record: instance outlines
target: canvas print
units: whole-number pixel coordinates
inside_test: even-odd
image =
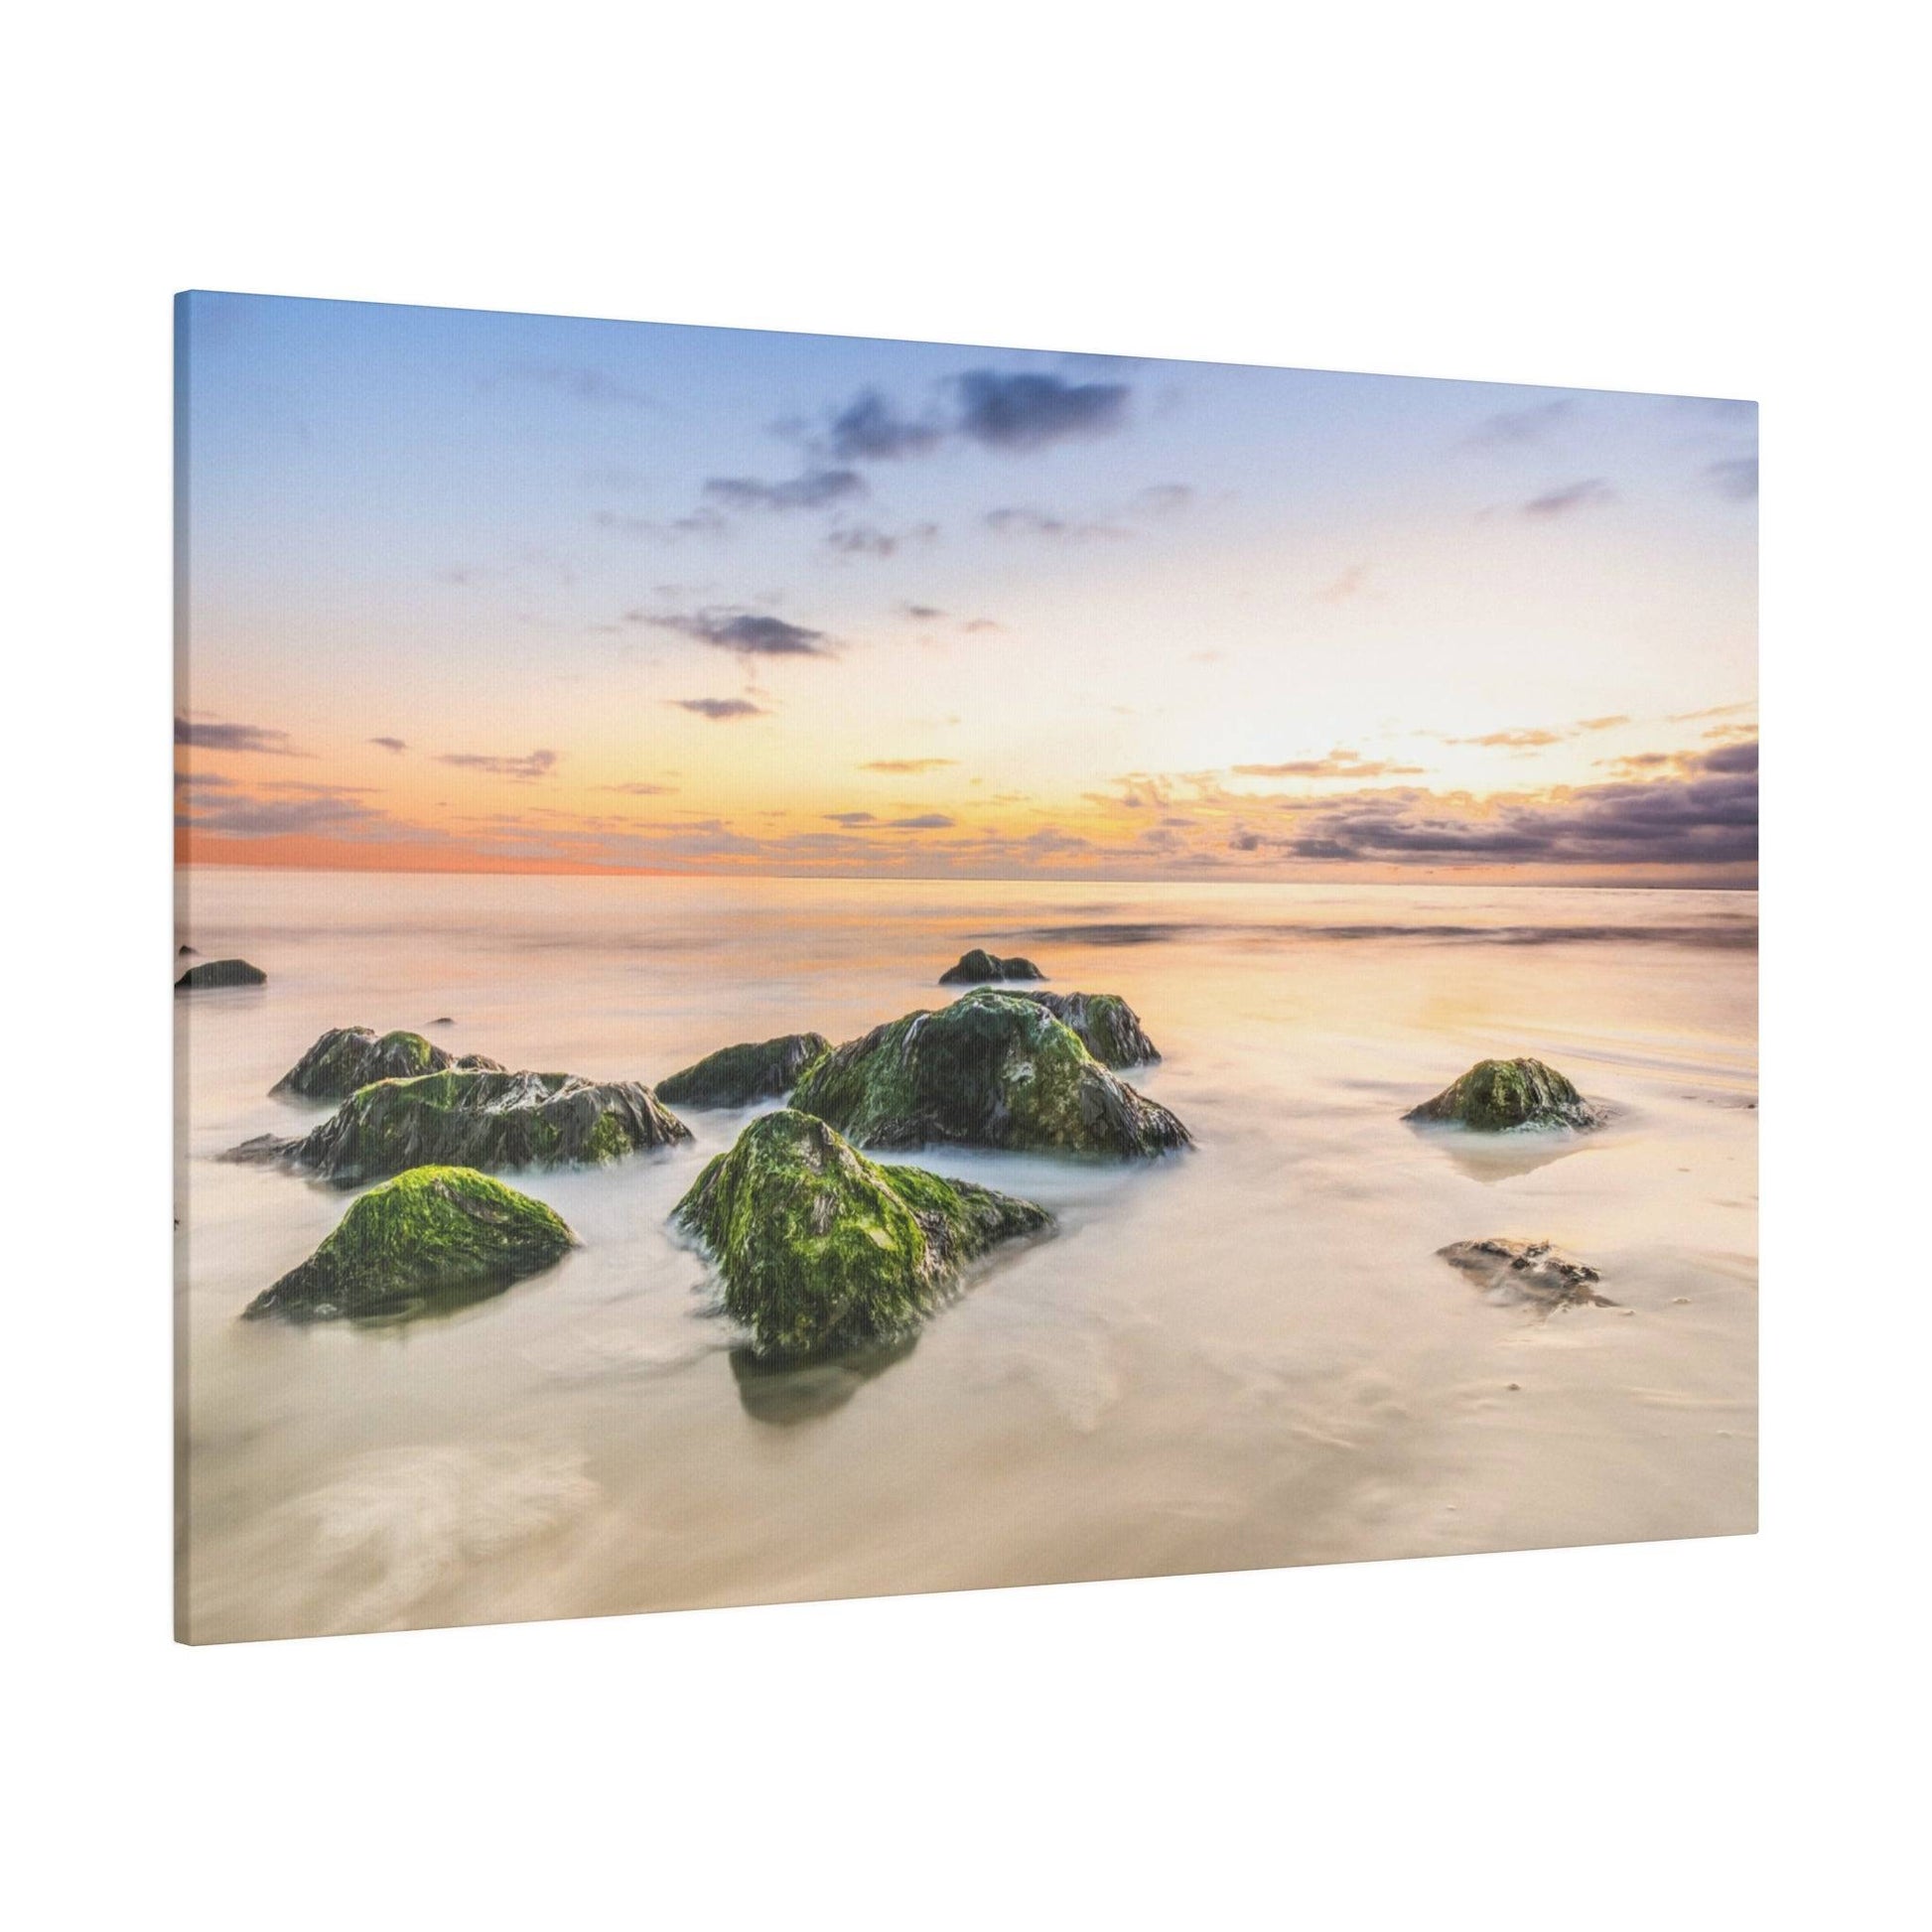
[[[1738,1534],[1756,1514],[1756,407],[1727,400],[204,293],[178,300],[176,855],[177,1630],[207,1642]]]

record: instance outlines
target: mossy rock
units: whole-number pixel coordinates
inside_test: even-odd
[[[1038,1004],[1069,1028],[1101,1064],[1116,1069],[1160,1060],[1161,1056],[1144,1030],[1138,1016],[1123,998],[1111,994],[1061,993],[1042,991],[1020,991],[1011,995]],[[968,1000],[986,997],[976,992],[961,996]]]
[[[935,1012],[914,1013],[840,1046],[806,1070],[793,1094],[792,1106],[826,1120],[860,1147],[899,1149],[951,1143],[1011,1150],[1048,1150],[1121,1157],[1149,1156],[1190,1145],[1189,1133],[1172,1113],[1141,1095],[1098,1062],[1072,1031],[1040,1006],[1021,995],[987,992]]]
[[[613,1162],[633,1152],[688,1139],[689,1131],[639,1082],[597,1083],[571,1074],[450,1069],[413,1079],[379,1081],[361,1088],[309,1134],[289,1140],[264,1135],[231,1151],[229,1160],[285,1164],[318,1173],[341,1186],[352,1186],[424,1166],[461,1166],[489,1172]]]
[[[1440,1094],[1410,1110],[1404,1117],[1408,1121],[1457,1124],[1481,1133],[1555,1127],[1586,1130],[1601,1124],[1603,1111],[1585,1099],[1567,1077],[1535,1058],[1481,1060]]]
[[[662,1101],[695,1109],[746,1107],[760,1099],[781,1097],[790,1092],[803,1068],[830,1049],[830,1041],[814,1032],[782,1035],[762,1042],[738,1044],[717,1050],[656,1084],[655,1090]]]
[[[292,1094],[311,1099],[340,1101],[376,1079],[409,1078],[446,1068],[454,1063],[453,1056],[414,1032],[399,1031],[377,1035],[367,1027],[332,1028],[318,1038],[270,1092]]]
[[[267,978],[265,972],[243,959],[233,958],[206,962],[189,968],[175,983],[176,992],[264,985]]]
[[[872,1347],[911,1333],[953,1292],[962,1265],[1002,1241],[1047,1228],[1051,1218],[1043,1209],[983,1187],[868,1160],[821,1119],[783,1108],[751,1122],[731,1150],[710,1162],[674,1211],[675,1222],[707,1247],[723,1278],[723,1310],[750,1332],[759,1358],[798,1360]]]
[[[1021,956],[1001,957],[977,948],[967,951],[954,966],[941,975],[939,984],[988,983],[1001,981],[1041,980],[1046,977],[1035,963]]]
[[[438,1308],[453,1308],[490,1295],[555,1264],[577,1239],[552,1208],[482,1173],[462,1167],[424,1166],[403,1173],[358,1198],[310,1258],[259,1295],[244,1311],[245,1319],[276,1315],[299,1321],[334,1319],[391,1320]]]

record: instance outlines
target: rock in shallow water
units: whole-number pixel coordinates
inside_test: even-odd
[[[1443,1259],[1475,1281],[1495,1299],[1531,1303],[1548,1310],[1578,1306],[1616,1307],[1614,1303],[1596,1293],[1597,1271],[1562,1253],[1547,1242],[1524,1242],[1493,1238],[1452,1243],[1437,1251]]]
[[[1441,1093],[1403,1115],[1409,1121],[1458,1124],[1481,1132],[1504,1132],[1517,1129],[1560,1126],[1582,1131],[1601,1125],[1604,1111],[1586,1100],[1568,1078],[1535,1058],[1481,1060]]]
[[[1137,1014],[1119,995],[1022,991],[1007,996],[1026,999],[1040,1006],[1068,1027],[1101,1064],[1115,1069],[1159,1060],[1161,1056],[1144,1030]],[[978,991],[962,996],[965,1001],[985,997]]]
[[[266,983],[267,974],[249,962],[236,958],[205,962],[190,968],[175,982],[175,991],[186,991],[261,985]]]
[[[396,1319],[440,1306],[452,1307],[486,1296],[553,1265],[576,1242],[572,1231],[550,1207],[472,1170],[432,1165],[407,1172],[357,1199],[312,1257],[268,1288],[243,1311],[246,1319],[275,1314],[291,1320]]]
[[[820,1119],[786,1108],[752,1121],[731,1151],[712,1160],[674,1211],[675,1222],[707,1247],[724,1281],[724,1311],[749,1330],[759,1358],[803,1359],[869,1347],[911,1333],[951,1291],[962,1265],[997,1243],[1050,1226],[1046,1210],[986,1188],[868,1160]]]
[[[502,1071],[498,1063],[481,1055],[454,1056],[411,1031],[394,1031],[379,1036],[368,1027],[334,1028],[322,1035],[271,1091],[322,1100],[341,1100],[379,1079],[410,1078],[454,1067],[470,1070]]]
[[[231,1151],[227,1160],[296,1166],[347,1187],[427,1165],[448,1165],[490,1171],[612,1162],[632,1152],[690,1138],[689,1131],[638,1082],[596,1083],[572,1074],[449,1070],[406,1080],[382,1080],[358,1090],[332,1116],[306,1135],[289,1140],[264,1135]]]
[[[1040,980],[1046,977],[1032,961],[1020,956],[1002,958],[983,949],[975,948],[966,952],[954,966],[941,975],[939,984],[972,983],[987,983],[1005,980]]]
[[[804,1066],[831,1049],[829,1040],[814,1032],[784,1035],[756,1044],[739,1044],[720,1049],[657,1083],[656,1092],[668,1104],[699,1108],[731,1108],[749,1106],[759,1099],[781,1097],[791,1090]]]
[[[860,1147],[901,1149],[949,1143],[1012,1150],[1043,1150],[1131,1157],[1149,1156],[1192,1145],[1179,1120],[1102,1067],[1074,1033],[1041,1007],[1020,995],[985,993],[936,1012],[917,1012],[844,1044],[808,1068],[793,1093],[792,1106],[826,1120]]]

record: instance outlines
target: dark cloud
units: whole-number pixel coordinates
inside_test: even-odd
[[[869,760],[861,764],[860,769],[899,775],[918,774],[934,769],[957,764],[957,759],[939,757]]]
[[[456,767],[480,771],[520,781],[529,781],[547,776],[558,763],[558,754],[549,750],[540,749],[521,757],[463,753],[438,755],[437,761]]]
[[[772,483],[747,478],[713,478],[704,483],[704,494],[734,509],[782,511],[823,508],[866,496],[869,492],[863,477],[851,469],[810,471],[795,478]]]
[[[1615,492],[1603,478],[1591,478],[1578,481],[1549,490],[1521,504],[1522,514],[1538,517],[1551,517],[1565,514],[1586,506],[1615,501]]]
[[[829,531],[824,540],[826,547],[840,555],[879,558],[890,558],[902,548],[914,543],[929,543],[939,537],[938,525],[927,521],[897,533],[869,525],[842,526]]]
[[[870,811],[857,810],[822,814],[830,821],[849,827],[854,827],[876,823],[876,815]]]
[[[287,731],[198,717],[177,715],[174,722],[174,741],[177,745],[238,753],[255,753],[286,757],[310,757],[291,745]]]
[[[1734,746],[1701,756],[1684,775],[1641,781],[1613,781],[1547,797],[1498,799],[1479,811],[1452,809],[1425,793],[1355,799],[1308,815],[1295,832],[1275,841],[1244,832],[1233,841],[1237,850],[1252,851],[1264,844],[1304,860],[1433,864],[1538,863],[1547,865],[1725,866],[1753,862],[1757,855],[1758,800],[1754,746]]]
[[[907,603],[900,606],[901,614],[909,620],[916,621],[928,621],[944,618],[946,614],[936,607],[914,603]]]
[[[745,699],[696,698],[665,701],[678,708],[714,722],[722,722],[765,715],[764,709]]]
[[[962,437],[986,447],[1014,453],[1037,451],[1065,439],[1094,437],[1116,431],[1126,420],[1130,386],[1119,382],[1068,382],[1054,375],[982,369],[965,372],[954,381],[960,407],[957,430]]]
[[[886,821],[887,829],[910,829],[914,830],[945,829],[953,827],[957,822],[952,818],[941,813],[927,813]]]
[[[1424,767],[1385,760],[1364,760],[1356,751],[1337,748],[1324,758],[1300,759],[1277,763],[1243,763],[1231,767],[1235,774],[1244,776],[1335,778],[1365,779],[1396,775],[1418,775]]]
[[[245,839],[307,834],[351,837],[386,836],[395,829],[386,812],[363,801],[365,794],[358,788],[324,785],[285,785],[267,788],[269,796],[235,793],[225,780],[213,780],[220,793],[209,802],[203,799],[210,781],[197,777],[192,784],[185,810],[176,822],[196,832]]]
[[[1512,411],[1498,412],[1487,417],[1463,439],[1462,447],[1473,449],[1503,449],[1521,447],[1539,442],[1575,412],[1575,399],[1564,397]]]
[[[1705,476],[1710,484],[1721,493],[1735,500],[1755,500],[1758,495],[1759,458],[1753,455],[1713,462],[1706,467]]]
[[[736,611],[707,610],[694,613],[657,616],[633,613],[635,620],[687,635],[714,647],[749,656],[830,656],[830,640],[825,632],[802,626],[770,615]]]
[[[405,754],[408,748],[406,742],[394,737],[378,736],[368,739],[368,743],[396,755]]]
[[[878,389],[867,389],[831,418],[826,436],[830,453],[843,462],[893,460],[927,454],[943,440],[945,427],[929,419],[915,420],[905,416]]]

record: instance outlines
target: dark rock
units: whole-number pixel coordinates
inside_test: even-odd
[[[1546,1311],[1581,1306],[1611,1307],[1618,1306],[1594,1291],[1600,1278],[1597,1271],[1560,1252],[1547,1242],[1523,1242],[1495,1238],[1453,1243],[1439,1250],[1439,1255],[1489,1293],[1491,1300],[1534,1304]]]
[[[997,1243],[1049,1226],[1045,1210],[989,1189],[866,1159],[820,1119],[783,1108],[751,1122],[731,1151],[711,1161],[673,1212],[677,1224],[704,1244],[724,1281],[724,1311],[750,1331],[757,1356],[801,1359],[872,1347],[910,1334],[954,1289],[961,1266]]]
[[[435,1027],[445,1027],[452,1026],[456,1023],[451,1016],[442,1016],[433,1020],[428,1024]]]
[[[814,1032],[784,1035],[756,1044],[739,1044],[720,1049],[658,1082],[655,1092],[669,1104],[701,1109],[745,1107],[760,1099],[781,1097],[791,1091],[802,1069],[830,1049],[830,1041]]]
[[[1443,1092],[1410,1110],[1403,1118],[1416,1122],[1455,1123],[1483,1133],[1560,1126],[1584,1131],[1601,1124],[1604,1112],[1585,1099],[1566,1077],[1533,1057],[1504,1060],[1489,1059],[1478,1062]]]
[[[571,1231],[550,1207],[472,1170],[434,1165],[412,1170],[359,1197],[310,1259],[266,1289],[244,1311],[245,1318],[395,1320],[436,1308],[452,1308],[499,1292],[514,1282],[552,1266],[576,1241]]]
[[[424,1166],[456,1166],[487,1171],[609,1163],[640,1150],[689,1139],[689,1131],[638,1082],[596,1083],[575,1075],[451,1069],[413,1079],[379,1081],[355,1091],[332,1117],[297,1139],[260,1136],[223,1157],[233,1161],[290,1166],[318,1173],[341,1186],[352,1186]]]
[[[1041,1006],[1070,1029],[1100,1063],[1114,1069],[1156,1061],[1161,1057],[1132,1008],[1118,995],[1020,991],[1011,994]],[[978,991],[961,997],[968,1000],[984,997]]]
[[[964,953],[956,965],[941,975],[939,984],[972,983],[987,983],[1010,980],[1040,980],[1046,977],[1034,963],[1023,957],[1001,957],[977,948]]]
[[[175,991],[186,991],[263,985],[267,977],[263,971],[243,959],[224,959],[205,963],[189,968],[175,983]]]
[[[191,945],[183,944],[178,947],[178,958],[184,957],[199,956],[197,949]]]
[[[1016,1150],[1053,1150],[1127,1157],[1152,1155],[1191,1145],[1181,1122],[1099,1064],[1074,1033],[1041,1007],[1020,995],[984,993],[935,1012],[914,1013],[840,1046],[804,1071],[791,1105],[828,1121],[860,1147],[900,1149],[950,1143]]]

